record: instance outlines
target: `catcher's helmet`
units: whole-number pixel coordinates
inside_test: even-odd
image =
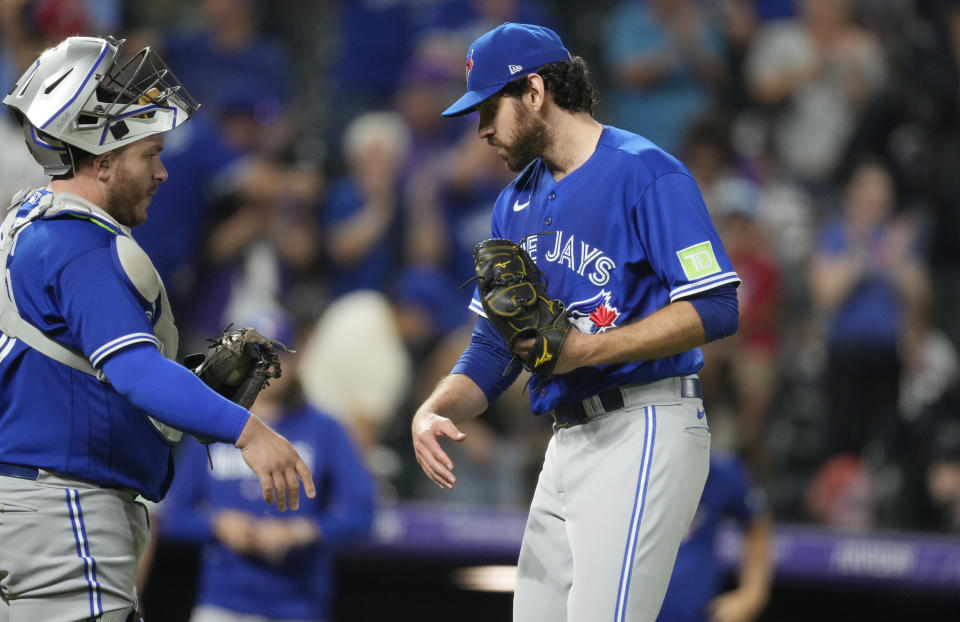
[[[200,107],[151,47],[146,47],[124,62],[119,62],[119,53],[124,43],[124,39],[85,37],[69,37],[56,46],[43,52],[17,82],[2,101],[17,112],[23,126],[26,143],[32,155],[50,176],[70,172],[74,164],[70,146],[92,154],[102,154],[150,135],[170,130],[187,120]]]

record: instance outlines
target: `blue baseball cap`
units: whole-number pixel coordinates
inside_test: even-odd
[[[543,65],[557,61],[570,60],[571,56],[556,33],[545,27],[526,24],[505,23],[477,38],[468,50],[466,61],[467,92],[444,112],[441,116],[450,117],[460,116],[472,112],[477,105],[498,92],[507,84],[520,75],[534,72]]]

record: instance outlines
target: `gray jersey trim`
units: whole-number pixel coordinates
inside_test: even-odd
[[[96,369],[88,359],[77,351],[51,339],[36,327],[23,319],[20,315],[14,299],[12,285],[9,271],[6,267],[8,258],[14,248],[17,235],[34,220],[44,215],[52,207],[52,202],[43,201],[23,219],[17,219],[16,210],[29,194],[21,192],[16,196],[0,229],[0,267],[2,267],[3,287],[0,293],[0,330],[9,337],[18,339],[35,350],[63,364],[104,381],[102,371]]]

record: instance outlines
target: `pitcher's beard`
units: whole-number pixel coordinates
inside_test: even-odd
[[[542,155],[549,143],[549,133],[547,125],[544,121],[526,110],[518,100],[516,106],[518,113],[518,124],[513,134],[512,144],[508,147],[504,144],[504,158],[509,169],[514,172],[520,172],[532,161]]]

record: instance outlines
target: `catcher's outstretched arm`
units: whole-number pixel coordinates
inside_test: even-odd
[[[160,421],[188,433],[212,438],[224,442],[235,443],[250,415],[248,411],[211,390],[188,369],[163,357],[153,344],[144,343],[121,351],[111,356],[102,365],[104,373],[116,390],[136,406]]]
[[[259,478],[265,499],[268,504],[276,503],[277,510],[284,511],[289,507],[296,511],[299,507],[299,484],[298,479],[302,481],[306,495],[310,498],[316,497],[315,487],[310,469],[289,442],[266,425],[256,415],[251,415],[236,443],[244,460]]]
[[[289,442],[243,408],[216,393],[186,368],[166,359],[151,344],[143,344],[118,352],[103,363],[104,373],[118,391],[138,407],[163,422],[187,432],[235,444],[241,451],[244,459],[260,480],[266,502],[283,511],[288,507],[295,510],[299,507],[299,478],[308,497],[315,497],[315,488],[310,470]]]

